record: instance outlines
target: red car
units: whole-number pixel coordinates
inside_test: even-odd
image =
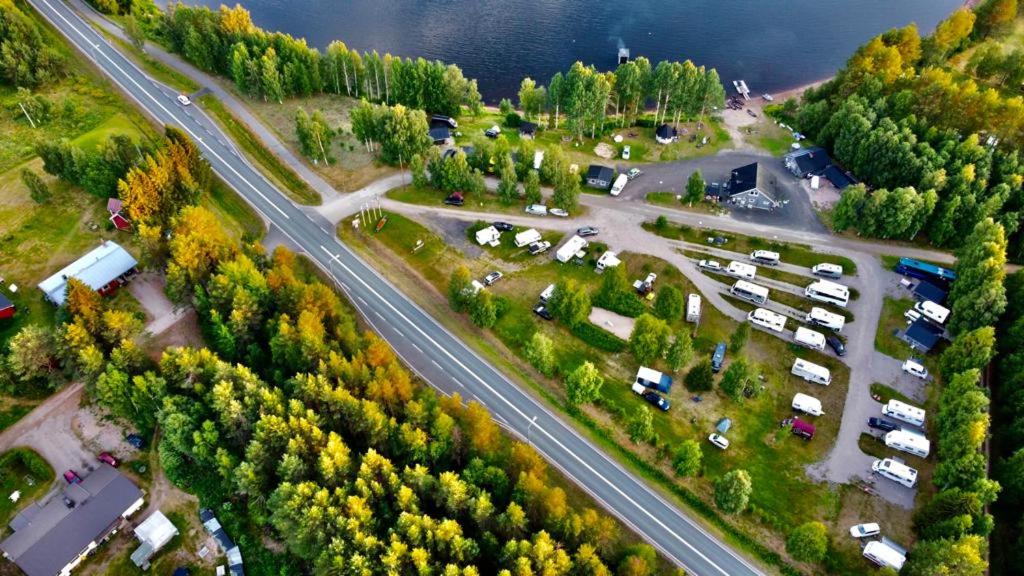
[[[114,456],[107,452],[102,452],[97,456],[98,460],[109,465],[113,467],[117,467],[119,465],[119,461]]]
[[[70,484],[76,484],[81,482],[82,480],[74,470],[68,470],[63,473],[64,479]]]

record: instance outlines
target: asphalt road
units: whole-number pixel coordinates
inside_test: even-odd
[[[301,211],[240,156],[226,135],[195,106],[183,107],[175,101],[176,93],[146,76],[65,4],[58,0],[29,0],[34,7],[156,121],[184,129],[197,143],[215,171],[288,238],[334,278],[370,324],[414,371],[445,394],[458,392],[466,399],[477,399],[489,409],[498,422],[533,445],[551,463],[676,564],[697,575],[743,576],[762,573],[627,471],[462,343],[336,239],[332,225],[314,213]]]

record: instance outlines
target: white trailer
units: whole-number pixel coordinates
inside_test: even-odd
[[[613,196],[618,196],[624,189],[628,181],[628,176],[625,174],[619,174],[613,184],[609,193]]]
[[[500,243],[500,237],[501,233],[493,226],[489,226],[476,232],[475,237],[479,245],[489,245],[496,248]]]
[[[610,251],[605,251],[597,261],[595,266],[596,272],[602,272],[606,269],[618,266],[621,262],[615,253]]]
[[[850,295],[849,288],[843,285],[827,280],[819,280],[805,287],[805,296],[810,299],[833,304],[837,306],[845,308],[848,304]]]
[[[939,325],[943,325],[950,315],[950,310],[932,301],[925,300],[925,301],[918,302],[914,305],[914,309],[923,315],[927,319],[933,323]]]
[[[554,292],[555,288],[555,284],[550,284],[541,292],[539,297],[541,302],[547,302]]]
[[[829,329],[835,332],[841,331],[845,324],[845,317],[839,314],[834,313],[818,307],[812,307],[810,312],[805,316],[805,322]]]
[[[689,322],[695,323],[699,321],[701,314],[701,297],[697,294],[689,294],[687,299],[686,316],[686,321]]]
[[[904,554],[897,550],[889,546],[884,542],[875,540],[868,543],[863,549],[863,556],[879,566],[891,568],[898,572],[902,569],[906,559]]]
[[[777,332],[781,333],[784,329],[786,322],[785,316],[763,308],[758,308],[748,313],[747,318],[751,323],[768,329]]]
[[[520,248],[541,240],[543,236],[535,229],[531,228],[516,234],[515,237],[515,245]]]
[[[726,273],[734,277],[749,280],[755,279],[757,270],[756,266],[736,261],[731,261],[725,270]]]
[[[802,327],[798,327],[794,334],[794,342],[811,349],[819,351],[823,351],[826,344],[825,336],[819,332]]]
[[[923,427],[926,415],[926,411],[922,409],[902,402],[892,398],[887,404],[882,407],[882,413],[885,415],[919,427]]]
[[[913,488],[917,484],[918,471],[896,460],[889,458],[882,460],[875,460],[872,465],[872,470],[876,473],[909,488]]]
[[[814,416],[820,416],[824,414],[822,410],[822,405],[820,400],[814,397],[801,393],[796,393],[792,402],[792,409]]]
[[[780,254],[774,251],[762,250],[756,250],[750,254],[750,259],[755,262],[773,266],[780,264]]]
[[[923,435],[907,430],[894,430],[887,433],[884,438],[885,444],[889,447],[909,453],[926,459],[930,452],[930,441]]]
[[[581,251],[589,245],[588,241],[577,235],[575,235],[571,238],[557,250],[556,255],[557,260],[564,263],[569,261]]]
[[[827,386],[831,384],[831,374],[829,370],[824,367],[799,358],[796,358],[791,369],[791,373],[809,382]]]

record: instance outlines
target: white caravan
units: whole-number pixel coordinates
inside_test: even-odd
[[[835,332],[841,331],[845,324],[845,317],[839,314],[834,313],[818,307],[812,307],[809,313],[806,315],[805,320],[807,323],[812,324],[829,329]]]
[[[758,263],[774,266],[780,264],[780,256],[777,252],[765,250],[756,250],[750,254],[751,260]]]
[[[883,460],[875,460],[872,465],[872,470],[882,476],[898,483],[908,488],[912,488],[917,484],[918,471],[894,459],[888,458]]]
[[[822,405],[820,400],[814,397],[801,393],[796,393],[792,402],[792,409],[814,416],[820,416],[824,414],[822,410]]]
[[[881,541],[870,541],[863,549],[863,556],[882,568],[888,567],[898,572],[902,569],[906,559],[904,554]]]
[[[894,430],[887,433],[884,438],[885,443],[888,447],[903,451],[926,459],[930,452],[930,441],[922,435],[911,431],[903,430]]]
[[[887,404],[882,407],[882,414],[922,428],[925,421],[926,411],[922,409],[891,398]]]
[[[791,373],[807,381],[827,386],[831,384],[831,374],[829,370],[824,367],[799,358],[796,358],[791,369]]]
[[[782,315],[763,308],[758,308],[748,313],[747,318],[751,323],[768,329],[777,332],[781,333],[784,329],[786,321],[786,317]]]
[[[825,336],[819,332],[802,327],[798,327],[794,334],[794,342],[810,349],[820,351],[824,350],[826,343]]]
[[[701,314],[701,297],[697,294],[689,294],[687,299],[686,316],[686,321],[689,322],[695,323],[699,321]]]
[[[755,279],[757,269],[756,266],[740,262],[731,261],[724,271],[731,276],[747,280],[751,280]]]

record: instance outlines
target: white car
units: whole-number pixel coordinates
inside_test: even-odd
[[[720,449],[724,450],[728,448],[730,443],[728,439],[716,433],[712,433],[708,438],[708,441]]]
[[[629,145],[627,145],[623,147],[622,155],[622,159],[625,160],[629,160],[630,158],[631,149]]]
[[[552,208],[547,211],[552,215],[560,217],[567,217],[570,215],[566,210],[558,208]]]
[[[185,106],[189,106],[191,103],[191,101],[188,96],[181,94],[177,95],[177,100],[181,105]]]
[[[547,207],[542,204],[533,204],[526,206],[525,211],[527,214],[536,215],[542,216],[547,215],[548,211]]]
[[[924,366],[914,359],[907,359],[902,366],[902,370],[914,376],[924,380],[927,380],[929,376],[928,370]]]
[[[855,538],[863,538],[877,536],[880,532],[879,524],[875,523],[864,523],[850,527],[850,535]]]
[[[484,279],[484,284],[488,286],[492,285],[503,277],[503,274],[499,271],[493,271],[487,275]]]
[[[703,268],[708,270],[719,271],[722,269],[721,265],[718,261],[712,260],[700,260],[698,263],[698,267]]]

